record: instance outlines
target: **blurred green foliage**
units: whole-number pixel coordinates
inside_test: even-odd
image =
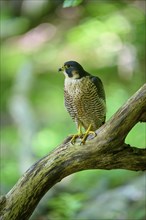
[[[138,90],[145,80],[145,1],[127,0],[112,1],[108,0],[100,1],[102,0],[43,0],[39,1],[35,0],[24,0],[18,1],[8,0],[0,2],[1,6],[1,121],[1,193],[4,194],[11,188],[26,169],[38,159],[48,153],[55,147],[61,143],[64,138],[68,135],[76,132],[75,124],[71,120],[64,107],[63,94],[63,85],[64,77],[57,72],[58,68],[67,60],[75,60],[82,64],[86,70],[102,79],[105,88],[107,100],[107,121],[132,94]],[[84,209],[84,205],[89,203],[93,199],[95,194],[99,195],[117,187],[127,184],[129,181],[139,177],[139,173],[117,170],[119,171],[85,171],[72,175],[70,181],[63,180],[60,184],[62,188],[54,188],[50,201],[44,204],[45,211],[41,212],[45,219],[56,218],[70,219],[75,218],[77,213]],[[137,124],[132,130],[126,138],[126,142],[134,146],[141,147],[145,147],[145,124]],[[138,200],[136,212],[132,209],[122,217],[122,219],[142,219],[144,215],[143,202]],[[116,218],[121,218],[121,212],[120,210]],[[40,219],[37,214],[33,219]]]
[[[49,214],[49,218],[51,217],[53,219],[57,219],[64,220],[73,219],[77,216],[75,214],[79,211],[82,206],[83,199],[85,199],[85,198],[84,194],[78,193],[77,193],[74,195],[72,195],[68,193],[59,193],[61,194],[57,197],[53,198],[49,201],[49,206],[51,210]]]

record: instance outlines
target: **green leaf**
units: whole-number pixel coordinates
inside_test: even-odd
[[[63,4],[64,9],[66,7],[74,7],[79,5],[79,3],[80,5],[83,0],[65,0]]]

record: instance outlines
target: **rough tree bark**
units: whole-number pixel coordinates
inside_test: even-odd
[[[78,139],[76,144],[72,145],[69,141],[71,137],[69,137],[58,147],[46,156],[41,159],[29,168],[19,180],[13,188],[9,191],[7,195],[1,197],[1,219],[7,220],[28,219],[41,199],[48,190],[58,182],[62,180],[65,177],[71,174],[82,170],[93,169],[123,169],[135,171],[142,171],[146,170],[146,149],[144,149],[133,147],[125,143],[125,138],[134,125],[139,122],[146,122],[146,83],[112,116],[112,118],[96,131],[97,135],[95,138],[89,136],[85,145],[79,145]]]

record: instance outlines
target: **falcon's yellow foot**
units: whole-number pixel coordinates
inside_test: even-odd
[[[72,137],[70,142],[73,144],[75,143],[75,140],[79,137],[81,136],[78,134],[74,134],[76,135],[72,135],[74,136]]]
[[[91,124],[90,124],[83,137],[80,144],[85,144],[86,138],[87,138],[89,134],[93,134],[95,138],[96,134],[94,131],[90,131],[91,128]]]
[[[73,144],[74,144],[76,139],[79,138],[81,138],[83,134],[81,128],[80,124],[78,127],[78,134],[74,134],[73,137],[72,137],[70,142]]]

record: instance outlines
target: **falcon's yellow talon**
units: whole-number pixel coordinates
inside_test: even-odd
[[[81,129],[81,125],[78,126],[78,134],[74,134],[73,137],[72,137],[70,142],[73,144],[75,144],[75,140],[78,138],[81,138],[80,146],[82,143],[84,145],[89,134],[93,134],[95,138],[96,134],[94,131],[90,131],[90,130],[92,126],[91,123],[88,128],[84,134],[83,134]]]
[[[75,143],[75,141],[77,138],[82,136],[83,134],[81,129],[81,125],[79,125],[78,128],[78,134],[74,134],[73,137],[72,137],[70,142],[73,144]]]
[[[87,138],[89,134],[93,134],[95,138],[96,134],[94,131],[90,131],[92,125],[90,124],[83,137],[80,144],[85,144],[86,138]]]
[[[72,145],[73,144],[74,144],[77,137],[80,137],[78,136],[80,135],[77,134],[73,135],[73,136],[70,141]]]

